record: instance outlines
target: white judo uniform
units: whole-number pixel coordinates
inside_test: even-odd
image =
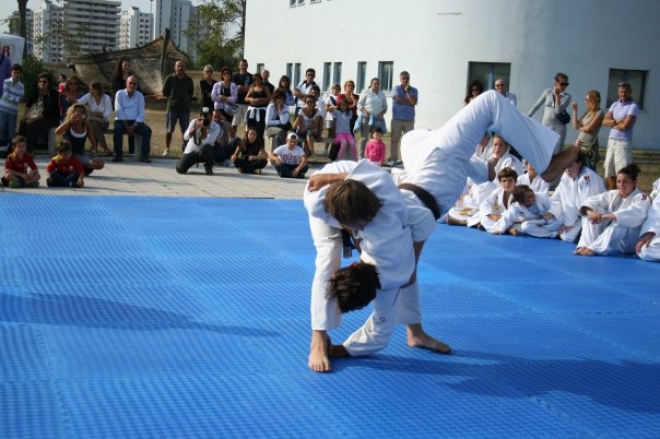
[[[481,224],[487,232],[492,233],[497,231],[496,226],[499,220],[494,220],[488,216],[494,214],[502,216],[514,203],[511,194],[505,201],[505,191],[501,186],[492,191],[490,195],[483,201],[479,208],[478,217]]]
[[[581,206],[579,212],[582,217],[582,232],[577,248],[585,247],[597,254],[605,255],[615,253],[634,254],[641,228],[646,218],[650,203],[650,197],[639,189],[635,189],[628,197],[624,198],[620,196],[617,190],[613,190],[588,198]],[[616,220],[593,225],[586,214],[586,208],[605,214],[615,213]]]
[[[381,287],[373,303],[374,310],[363,326],[356,331],[344,342],[344,346],[350,355],[355,356],[371,354],[387,346],[396,323],[412,324],[421,322],[421,314],[419,306],[419,291],[417,283],[403,290],[399,287],[409,281],[415,266],[413,242],[425,240],[435,230],[436,222],[429,210],[413,195],[407,191],[400,191],[386,171],[371,164],[366,159],[359,162],[342,161],[329,164],[316,172],[321,173],[348,173],[347,179],[361,181],[374,192],[383,205],[378,214],[364,229],[356,234],[356,238],[361,239],[361,260],[377,266]],[[341,326],[341,313],[335,300],[327,300],[328,280],[340,268],[342,247],[341,227],[339,223],[324,210],[323,203],[328,187],[315,192],[304,191],[304,203],[308,212],[312,236],[317,251],[315,276],[312,284],[311,307],[311,330],[329,330]]]
[[[640,236],[648,232],[654,233],[655,235],[649,243],[640,249],[640,251],[636,254],[643,260],[656,262],[660,261],[660,178],[654,182],[653,187],[654,189],[651,195],[653,200],[652,204],[647,213],[647,217],[641,228]]]
[[[554,202],[551,208],[551,213],[557,218],[561,218],[563,225],[571,228],[561,232],[559,236],[563,241],[570,242],[576,241],[582,229],[582,221],[579,214],[579,209],[588,198],[605,192],[605,187],[602,179],[597,173],[586,166],[582,166],[577,177],[573,179],[564,172],[552,197]]]
[[[541,176],[537,174],[534,179],[530,180],[530,173],[525,173],[518,176],[517,185],[524,185],[528,186],[536,193],[547,193],[550,189],[550,184],[541,178]]]
[[[413,130],[403,135],[401,142],[401,151],[405,172],[402,176],[403,181],[421,187],[434,196],[443,214],[448,212],[455,203],[464,188],[469,175],[476,183],[488,181],[488,166],[486,160],[474,155],[474,145],[478,144],[486,131],[490,129],[501,135],[506,141],[515,146],[520,153],[541,175],[545,172],[551,160],[555,146],[559,140],[559,136],[539,123],[523,114],[509,103],[501,94],[491,90],[483,93],[464,107],[438,130]]]
[[[517,202],[515,202],[507,209],[499,220],[493,225],[493,230],[500,233],[503,233],[510,228],[513,227],[520,232],[538,238],[553,238],[557,236],[558,231],[561,226],[561,219],[555,218],[548,220],[542,218],[543,214],[550,211],[552,203],[551,199],[547,194],[541,193],[535,193],[535,201],[534,205],[527,207]]]

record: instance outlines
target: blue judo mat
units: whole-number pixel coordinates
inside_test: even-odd
[[[455,353],[445,356],[406,346],[404,327],[398,327],[390,345],[375,356],[336,360],[332,374],[316,374],[307,369],[309,334],[309,293],[315,254],[302,201],[181,198],[56,196],[6,193],[0,198],[0,335],[0,438],[368,438],[492,437],[497,438],[660,438],[660,322],[658,282],[660,266],[630,257],[576,257],[571,245],[557,241],[496,236],[465,228],[440,225],[425,248],[419,272],[425,329],[451,344]],[[368,309],[345,316],[343,327],[330,334],[337,343],[366,320]]]

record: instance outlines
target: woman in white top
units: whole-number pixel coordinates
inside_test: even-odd
[[[87,108],[88,121],[91,127],[94,137],[96,143],[92,145],[94,151],[100,145],[108,157],[113,157],[114,153],[108,146],[104,134],[108,127],[110,118],[112,111],[112,102],[110,96],[104,93],[102,84],[96,80],[90,86],[90,92],[82,96],[78,101]]]
[[[579,131],[577,142],[580,146],[580,150],[585,154],[586,160],[584,164],[592,170],[596,170],[596,166],[599,160],[599,148],[598,135],[604,119],[604,112],[600,109],[601,99],[600,93],[596,90],[591,90],[585,95],[586,112],[578,119],[578,104],[574,101],[572,104],[572,122],[573,128]]]

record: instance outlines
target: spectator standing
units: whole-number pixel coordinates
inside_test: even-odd
[[[247,110],[248,106],[245,99],[253,81],[253,75],[247,71],[248,67],[248,62],[245,58],[239,61],[239,71],[233,75],[232,81],[237,87],[237,100],[235,101],[237,106],[236,110],[234,114],[232,124],[235,132],[241,123],[245,123]]]
[[[298,114],[301,109],[305,107],[305,101],[311,90],[312,86],[318,86],[316,82],[314,81],[315,77],[315,70],[312,68],[308,68],[306,71],[304,80],[297,84],[293,92],[296,99],[296,105],[295,114]]]
[[[585,154],[585,165],[595,171],[599,158],[599,146],[598,135],[604,119],[604,114],[600,107],[601,100],[600,93],[596,90],[591,90],[585,95],[586,112],[578,119],[578,105],[576,101],[572,101],[572,122],[573,128],[579,131],[577,141],[579,144],[581,152]]]
[[[0,54],[0,96],[3,92],[3,84],[5,80],[11,77],[12,65],[11,59],[6,55],[4,51]]]
[[[378,125],[385,134],[386,130],[384,116],[388,109],[387,101],[385,95],[380,89],[380,82],[378,78],[372,78],[369,88],[365,89],[359,98],[357,108],[362,120],[361,129],[360,152],[360,158],[364,158],[366,145],[368,138],[370,138],[371,126]]]
[[[127,134],[130,136],[141,135],[141,153],[139,162],[150,163],[150,146],[152,131],[150,127],[145,124],[145,104],[144,97],[141,92],[137,91],[138,85],[138,79],[134,76],[129,76],[126,82],[126,88],[117,92],[115,99],[115,111],[116,117],[114,127],[114,133],[113,137],[114,141],[115,156],[113,162],[123,162],[123,135]]]
[[[266,87],[269,91],[270,95],[274,94],[275,86],[270,81],[269,83],[270,72],[265,69],[261,71],[260,75],[262,79],[262,83],[264,87]]]
[[[468,87],[467,94],[464,100],[464,105],[468,104],[485,90],[482,82],[476,79],[471,81]]]
[[[201,105],[200,109],[206,107],[211,109],[214,107],[212,98],[211,96],[214,84],[217,82],[213,77],[213,68],[209,63],[203,67],[203,77],[200,81]]]
[[[507,88],[507,84],[505,80],[501,78],[497,78],[494,85],[496,91],[503,95],[507,100],[510,103],[515,107],[517,107],[517,96],[514,94],[509,92]]]
[[[619,170],[629,165],[633,162],[632,150],[633,150],[632,144],[633,130],[639,110],[638,106],[631,97],[632,91],[629,82],[622,82],[618,84],[618,100],[612,104],[608,112],[604,117],[603,124],[612,128],[609,135],[604,165],[605,171],[605,178],[609,190],[616,188],[616,177]]]
[[[211,97],[214,104],[214,109],[219,110],[224,118],[228,121],[232,121],[237,108],[236,102],[238,97],[238,88],[232,81],[232,71],[227,67],[223,67],[221,71],[221,80],[215,83],[212,90]]]
[[[269,89],[263,86],[261,75],[254,75],[252,84],[249,89],[248,93],[245,98],[245,101],[248,106],[246,117],[246,127],[256,127],[259,138],[263,138],[265,132],[266,120],[266,110],[271,98]]]
[[[392,109],[391,132],[390,159],[387,166],[393,167],[398,163],[399,155],[399,144],[402,135],[414,129],[415,121],[415,107],[418,102],[418,90],[410,85],[410,74],[406,71],[400,72],[400,84],[395,86],[392,92]]]
[[[163,96],[167,98],[166,121],[166,145],[162,155],[167,157],[170,153],[170,147],[173,133],[176,127],[177,120],[181,133],[183,142],[183,135],[189,123],[191,100],[194,94],[194,84],[192,78],[186,74],[186,63],[180,60],[175,63],[175,72],[167,76],[164,81],[162,89]]]
[[[554,155],[562,150],[564,145],[566,134],[566,124],[570,122],[570,117],[567,113],[567,109],[571,102],[571,96],[565,91],[569,84],[568,76],[562,72],[555,74],[554,81],[554,87],[544,90],[538,100],[530,110],[527,116],[532,117],[543,105],[544,111],[541,125],[545,126],[560,135],[560,139],[554,151]]]
[[[13,64],[11,72],[11,77],[4,80],[0,100],[0,147],[10,143],[16,132],[18,108],[20,102],[24,100],[25,94],[24,85],[22,81],[22,66],[19,64]]]
[[[282,91],[284,95],[284,104],[289,107],[293,106],[297,103],[293,93],[291,89],[291,82],[289,76],[283,75],[280,79],[277,89]]]
[[[350,124],[351,133],[354,133],[355,124],[357,120],[358,115],[357,110],[357,106],[359,99],[359,95],[355,93],[355,84],[353,80],[347,80],[344,84],[344,93],[338,96],[338,101],[346,100],[348,107],[352,111],[352,116]]]

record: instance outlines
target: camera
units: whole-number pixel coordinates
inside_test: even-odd
[[[211,120],[207,118],[204,118],[202,122],[204,126],[209,126],[211,122]]]

